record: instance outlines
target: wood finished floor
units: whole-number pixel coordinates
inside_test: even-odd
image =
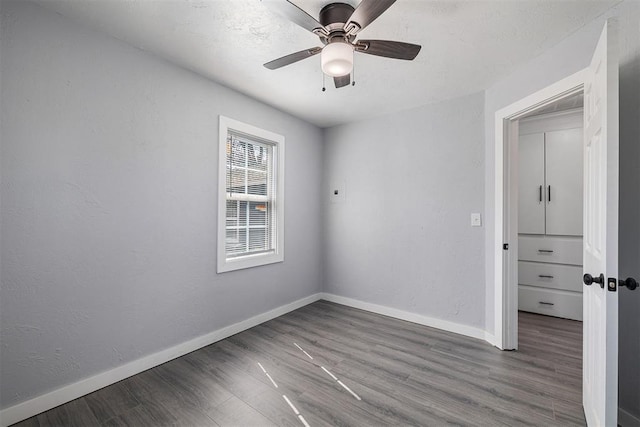
[[[501,352],[485,342],[323,301],[312,304],[24,421],[19,426],[261,426],[323,426],[428,425],[515,426],[585,425],[581,404],[581,377],[582,323],[520,312],[520,349],[516,352]],[[330,375],[352,390],[352,394]],[[276,384],[277,389],[262,368],[267,372]],[[294,406],[304,420],[295,415]]]

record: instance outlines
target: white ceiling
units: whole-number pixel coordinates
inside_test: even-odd
[[[272,12],[258,0],[37,0],[40,4],[131,44],[322,127],[330,126],[465,95],[486,89],[518,65],[542,53],[620,1],[616,0],[503,0],[489,1],[467,0],[399,0],[379,18],[359,34],[359,38],[404,41],[423,45],[415,61],[402,61],[355,53],[355,85],[336,89],[327,77],[327,92],[321,92],[320,55],[274,71],[263,68],[263,63],[296,51],[321,45],[316,36]],[[329,0],[292,0],[314,18]],[[356,7],[359,0],[345,0]]]

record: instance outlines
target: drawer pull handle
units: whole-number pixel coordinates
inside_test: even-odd
[[[553,306],[555,304],[553,303],[541,301],[539,301],[540,304],[545,305]]]
[[[541,278],[545,278],[552,279],[555,277],[551,275],[540,275],[537,277]]]
[[[538,252],[545,253],[551,253],[555,252],[553,250],[543,249],[538,249]]]

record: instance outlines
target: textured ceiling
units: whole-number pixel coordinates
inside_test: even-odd
[[[415,61],[401,61],[355,53],[355,85],[336,90],[327,78],[327,92],[321,92],[320,55],[274,71],[265,69],[261,64],[289,53],[320,45],[316,36],[272,12],[258,0],[38,0],[40,4],[131,44],[322,127],[353,121],[473,93],[487,88],[518,65],[543,52],[616,4],[620,0],[535,0],[459,1],[399,0],[379,18],[359,34],[359,38],[404,41],[423,45]],[[294,0],[296,4],[314,17],[328,1]],[[347,0],[356,7],[359,0]]]

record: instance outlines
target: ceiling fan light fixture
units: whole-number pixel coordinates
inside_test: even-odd
[[[349,43],[338,41],[327,44],[323,49],[321,53],[321,67],[323,72],[327,75],[333,77],[340,77],[350,74],[353,68],[353,46]]]

